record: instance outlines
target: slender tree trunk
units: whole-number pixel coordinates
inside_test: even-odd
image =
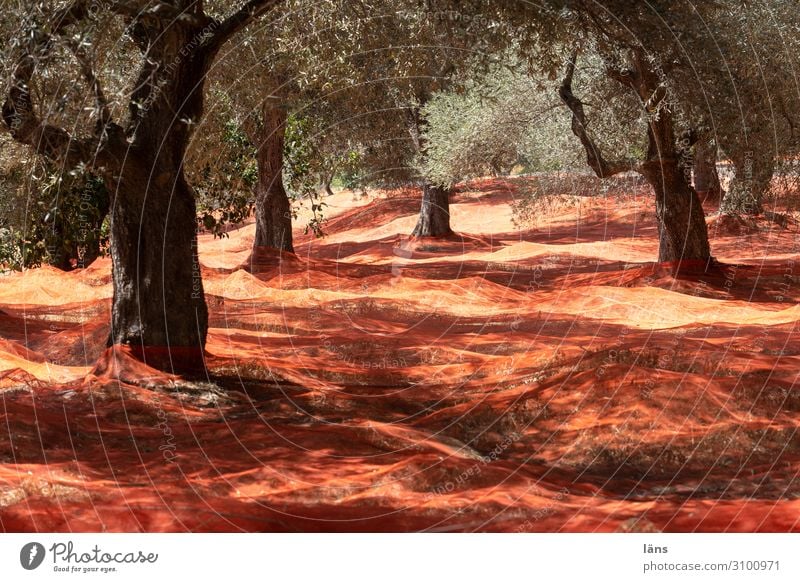
[[[256,189],[255,215],[256,219],[256,231],[251,261],[264,249],[274,249],[293,253],[292,224],[291,205],[284,187],[282,175],[285,127],[287,115],[285,110],[268,102],[263,106],[261,137],[258,144],[258,183]]]
[[[717,160],[717,148],[711,144],[706,140],[702,140],[696,144],[693,165],[693,169],[694,187],[701,201],[718,204],[722,201],[723,192],[716,164]]]
[[[85,268],[92,264],[96,259],[100,257],[102,250],[101,230],[104,222],[110,211],[110,204],[109,195],[105,188],[98,190],[92,188],[90,198],[82,199],[82,203],[84,202],[96,209],[96,216],[86,230],[82,231],[83,236],[81,242],[81,247],[77,264],[79,268]]]
[[[422,202],[418,221],[411,235],[417,237],[442,237],[451,234],[450,221],[449,200],[450,190],[426,183],[423,186]]]
[[[77,247],[74,243],[67,246],[65,240],[63,218],[59,210],[56,210],[52,227],[47,226],[51,240],[48,246],[48,261],[49,265],[63,271],[68,272],[73,270],[71,259],[77,257]]]
[[[330,175],[325,175],[323,179],[324,183],[324,190],[328,196],[333,196],[334,192],[331,187],[333,179],[333,174],[328,174]]]

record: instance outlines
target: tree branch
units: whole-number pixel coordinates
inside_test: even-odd
[[[94,112],[98,118],[96,124],[96,134],[101,133],[105,127],[111,122],[111,115],[107,99],[97,76],[91,63],[82,47],[76,42],[69,42],[68,44],[80,67],[81,71],[95,98],[95,108]]]
[[[218,23],[214,29],[212,37],[207,41],[206,45],[209,50],[213,52],[219,49],[225,42],[245,28],[254,20],[283,2],[285,0],[248,0],[241,8],[224,20]]]
[[[68,26],[75,24],[88,15],[86,1],[75,1],[55,13],[49,28],[44,30],[33,28],[22,31],[21,36],[24,44],[20,47],[21,55],[13,68],[7,95],[2,108],[2,119],[16,141],[31,146],[35,152],[53,160],[62,161],[70,167],[83,163],[92,163],[100,151],[100,145],[104,129],[111,121],[106,101],[93,70],[79,47],[73,43],[69,43],[78,60],[84,75],[91,86],[100,109],[102,124],[98,123],[94,137],[87,139],[76,139],[63,128],[43,122],[35,112],[30,86],[37,64],[37,58],[51,48],[54,35],[61,35]]]
[[[599,178],[604,178],[635,169],[635,165],[628,161],[607,161],[587,131],[587,121],[582,101],[573,94],[572,87],[572,82],[574,75],[577,53],[573,53],[572,57],[568,63],[564,78],[558,92],[561,99],[572,113],[571,130],[578,137],[586,152],[588,165]]]
[[[2,108],[2,117],[12,136],[16,141],[30,146],[38,153],[52,160],[64,161],[70,167],[83,163],[90,163],[96,151],[97,142],[93,139],[81,140],[75,139],[63,128],[43,123],[34,112],[29,85],[35,66],[34,58],[30,54],[26,54],[17,65],[13,73],[12,82],[7,99]]]

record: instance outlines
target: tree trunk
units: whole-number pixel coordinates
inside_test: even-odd
[[[111,332],[108,345],[129,345],[135,354],[149,365],[161,369],[181,371],[201,367],[208,326],[208,316],[197,250],[195,197],[179,171],[174,177],[164,173],[151,182],[148,171],[137,172],[132,164],[118,183],[111,218],[111,253],[114,290]]]
[[[450,221],[449,200],[450,190],[441,187],[426,183],[423,186],[422,202],[418,221],[412,233],[416,237],[442,237],[451,234]]]
[[[324,190],[328,196],[333,196],[334,192],[331,187],[333,179],[333,175],[331,174],[323,177],[324,183]]]
[[[687,181],[684,171],[676,160],[661,159],[656,161],[647,163],[642,167],[642,172],[655,191],[656,197],[656,214],[659,230],[659,262],[709,261],[711,256],[706,223],[703,210],[697,195]]]
[[[631,56],[636,70],[625,82],[631,84],[639,95],[649,117],[647,158],[639,170],[652,186],[656,195],[656,214],[659,231],[659,262],[675,263],[677,268],[694,263],[694,267],[707,267],[712,260],[704,213],[697,194],[691,185],[691,157],[689,153],[690,144],[679,147],[675,137],[672,114],[662,101],[666,98],[666,90],[642,50],[633,50]]]
[[[193,371],[202,368],[208,325],[208,316],[198,256],[195,195],[184,178],[183,163],[193,126],[202,117],[204,84],[213,53],[202,49],[187,51],[185,47],[195,46],[202,33],[198,25],[177,23],[158,33],[145,28],[133,30],[134,39],[146,48],[146,58],[131,100],[131,121],[121,166],[106,173],[106,186],[112,194],[111,223],[111,253],[114,290],[109,345],[129,345],[135,355],[153,367],[171,372]]]
[[[686,266],[687,261],[695,263],[694,267],[707,267],[711,259],[707,229],[703,211],[696,193],[690,183],[691,164],[688,149],[692,145],[689,141],[679,148],[676,141],[671,113],[664,102],[667,96],[665,87],[642,49],[633,49],[630,53],[632,69],[623,71],[608,67],[605,73],[623,86],[636,92],[649,119],[647,135],[648,139],[647,158],[635,168],[653,187],[656,197],[656,215],[659,231],[659,262],[676,263],[676,267]],[[560,97],[572,112],[571,130],[580,139],[587,156],[587,163],[599,178],[605,178],[633,169],[635,165],[623,160],[607,161],[587,130],[588,125],[583,104],[571,89],[577,55],[576,51],[567,65],[566,73],[559,90]]]
[[[752,152],[748,151],[740,155],[731,156],[734,169],[734,175],[727,193],[723,199],[720,210],[727,214],[743,214],[755,216],[763,213],[763,204],[764,198],[769,189],[774,169],[774,163],[772,159],[754,157]]]
[[[99,258],[103,250],[101,233],[103,224],[110,211],[110,202],[108,190],[94,186],[83,192],[81,207],[83,209],[85,204],[95,210],[95,218],[81,231],[80,248],[77,264],[79,268],[86,268]]]
[[[258,183],[256,187],[256,202],[255,207],[256,231],[251,261],[266,248],[293,253],[292,224],[291,206],[282,181],[283,157],[286,119],[287,115],[285,110],[267,101],[264,106],[262,116],[262,133],[258,145]]]
[[[695,153],[693,163],[693,169],[694,187],[698,196],[702,202],[709,202],[714,204],[718,204],[722,201],[723,192],[716,164],[717,158],[717,148],[711,144],[706,140],[702,140],[695,145]]]
[[[185,0],[159,3],[152,9],[138,11],[125,2],[102,2],[95,6],[103,15],[122,15],[126,22],[126,37],[140,50],[139,71],[131,93],[125,127],[113,121],[113,113],[91,61],[80,47],[73,52],[80,62],[83,78],[92,87],[96,124],[91,137],[76,137],[64,128],[43,121],[37,116],[30,88],[37,65],[58,43],[51,42],[52,37],[70,34],[68,26],[89,20],[95,10],[86,2],[72,2],[62,10],[45,6],[37,15],[49,18],[39,35],[24,28],[17,39],[22,54],[12,68],[7,98],[2,108],[2,118],[16,140],[32,147],[37,153],[70,168],[84,164],[101,173],[111,197],[111,250],[114,291],[109,345],[127,345],[148,364],[171,372],[202,367],[202,356],[209,324],[197,252],[195,197],[182,171],[189,139],[204,110],[204,87],[210,66],[221,47],[253,21],[279,4],[281,0],[248,0],[221,22],[204,13],[203,2]]]
[[[451,234],[449,202],[450,190],[424,181],[422,188],[422,201],[418,221],[412,233],[416,237],[442,237]],[[425,104],[426,96],[422,95],[419,99],[419,106],[409,109],[409,129],[415,149],[419,155],[424,155],[426,144],[425,128],[426,122],[421,114],[421,109]]]

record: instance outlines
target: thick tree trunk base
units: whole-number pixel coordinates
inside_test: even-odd
[[[674,264],[677,270],[683,266],[709,263],[712,259],[704,213],[696,192],[688,183],[677,163],[671,160],[658,160],[647,163],[644,167],[645,177],[654,189],[656,196],[656,213],[659,230],[659,262]]]
[[[252,274],[268,273],[278,269],[293,269],[293,266],[301,262],[299,258],[293,253],[279,250],[269,246],[262,246],[258,247],[253,247],[249,256],[245,262],[238,267]]]
[[[451,235],[449,202],[450,190],[429,184],[424,184],[422,202],[418,221],[412,233],[413,237],[443,237]]]
[[[201,367],[208,326],[208,316],[197,249],[196,226],[196,211],[194,195],[179,173],[175,184],[169,179],[148,181],[148,172],[137,172],[132,168],[119,184],[112,209],[111,230],[111,253],[114,288],[111,329],[107,346],[128,346],[132,355],[147,362],[148,366],[169,372],[193,371]]]
[[[706,260],[690,259],[684,259],[676,261],[666,261],[658,263],[660,267],[664,268],[674,275],[700,275],[709,273],[716,270],[718,266],[717,261],[712,257]]]
[[[291,206],[286,194],[282,187],[274,187],[272,192],[258,199],[255,212],[256,222],[256,230],[253,248],[266,247],[285,252],[294,253],[293,242]]]
[[[264,197],[260,197],[256,207],[256,233],[254,242],[250,255],[245,264],[245,269],[252,273],[267,272],[282,262],[284,254],[294,254],[290,203],[282,186],[274,186],[272,192]]]
[[[206,375],[205,360],[207,355],[203,350],[195,348],[162,348],[147,346],[114,345],[106,349],[100,356],[89,376],[93,381],[111,381],[137,385],[151,385],[155,383],[164,383],[176,379],[178,375],[192,377],[202,377]]]

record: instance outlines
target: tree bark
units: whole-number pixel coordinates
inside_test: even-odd
[[[719,204],[722,200],[723,192],[716,164],[717,160],[717,148],[706,140],[702,140],[696,143],[693,164],[693,171],[694,187],[697,194],[701,201],[715,204]]]
[[[686,178],[685,173],[676,159],[661,159],[643,164],[642,171],[644,176],[654,189],[656,197],[656,214],[659,232],[659,262],[679,263],[686,261],[702,261],[707,263],[711,258],[704,213],[698,197]]]
[[[712,261],[705,216],[697,194],[691,184],[691,162],[690,148],[695,144],[687,142],[678,147],[674,130],[672,114],[666,102],[666,89],[651,67],[642,50],[633,50],[632,57],[635,69],[629,78],[641,99],[649,118],[647,158],[639,170],[655,190],[656,198],[656,213],[659,229],[659,262],[675,263],[678,267],[689,262],[708,265]]]
[[[323,177],[323,183],[324,189],[328,197],[329,196],[333,196],[334,192],[332,189],[333,174],[328,174]]]
[[[117,184],[111,219],[111,254],[114,289],[111,330],[108,345],[129,345],[135,354],[148,364],[159,369],[182,371],[200,367],[208,328],[208,316],[197,249],[195,199],[180,170],[173,176],[162,174],[150,182],[148,169],[136,170],[137,163],[130,163]]]
[[[129,345],[137,356],[151,366],[170,371],[181,371],[201,367],[208,326],[208,316],[198,255],[195,195],[184,178],[183,163],[193,125],[202,116],[204,105],[204,84],[213,54],[200,48],[188,52],[184,47],[195,46],[202,32],[198,25],[177,22],[162,30],[137,30],[135,40],[145,46],[147,61],[142,70],[132,100],[131,113],[129,153],[118,173],[107,177],[107,187],[113,194],[111,214],[111,252],[114,293],[109,345]],[[158,63],[171,63],[166,69]]]
[[[256,232],[251,260],[266,248],[293,253],[292,222],[291,205],[284,187],[282,175],[285,131],[287,114],[285,110],[268,102],[263,106],[261,136],[258,145],[258,182],[256,188],[256,202],[255,206]]]
[[[425,183],[423,189],[422,202],[418,221],[412,233],[416,237],[442,237],[451,234],[449,203],[450,190],[439,186]]]

